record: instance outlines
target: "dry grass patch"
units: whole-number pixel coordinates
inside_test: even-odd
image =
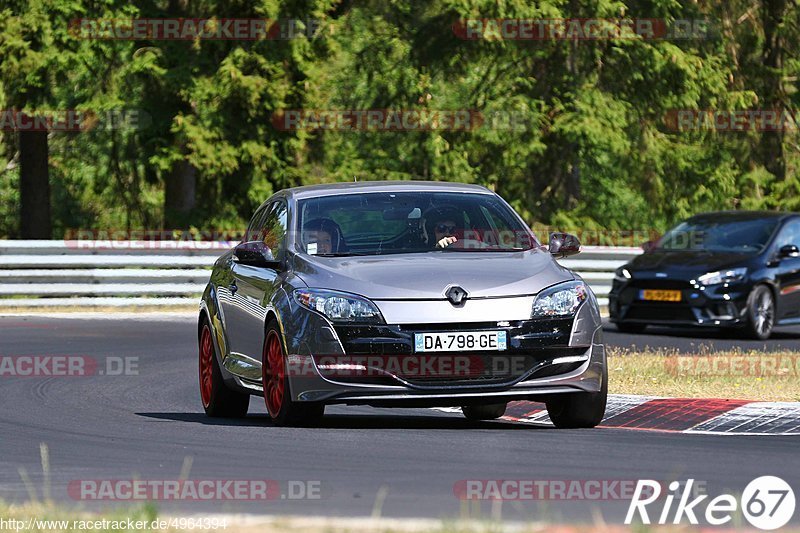
[[[800,401],[800,352],[786,351],[767,353],[756,351],[710,351],[701,349],[698,354],[682,354],[668,350],[651,350],[635,351],[620,349],[609,349],[609,393],[674,397],[739,399],[762,401]]]

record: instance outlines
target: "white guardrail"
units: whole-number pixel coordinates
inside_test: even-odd
[[[170,305],[197,305],[209,277],[211,267],[216,258],[224,252],[227,243],[182,241],[104,241],[0,240],[0,307],[128,306],[135,305],[161,306]],[[559,262],[565,266],[578,272],[587,281],[598,298],[600,305],[606,305],[615,269],[642,252],[640,248],[622,247],[585,246],[580,254]]]

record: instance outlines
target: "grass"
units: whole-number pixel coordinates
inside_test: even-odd
[[[204,532],[245,533],[302,533],[318,531],[328,533],[540,533],[556,531],[563,533],[623,533],[632,531],[641,532],[677,533],[688,531],[687,526],[643,526],[607,525],[601,518],[594,524],[562,524],[542,522],[526,523],[469,519],[455,520],[362,518],[308,517],[297,516],[203,515],[178,517],[160,516],[155,507],[151,505],[118,508],[97,513],[73,510],[50,503],[28,503],[20,505],[9,505],[0,501],[0,518],[4,530],[16,533],[114,533],[184,533],[188,531]],[[188,520],[226,520],[224,527],[219,522],[217,528],[190,527]],[[31,519],[38,521],[38,527],[19,529],[11,520],[26,522]],[[186,521],[162,528],[153,522],[169,523],[172,519]],[[728,531],[742,528],[729,524]],[[794,526],[782,531],[800,531]],[[132,528],[128,528],[128,519],[134,523]],[[66,528],[56,522],[66,521]]]
[[[201,515],[174,517],[159,514],[154,506],[150,504],[118,508],[97,513],[72,509],[50,503],[35,502],[18,505],[10,505],[0,501],[0,529],[17,533],[84,533],[89,530],[95,533],[176,533],[189,531],[202,532],[246,533],[303,533],[316,531],[330,533],[497,533],[505,532],[536,533],[554,530],[554,525],[543,522],[527,523],[479,519],[439,520],[435,519],[395,519],[375,517],[361,517],[353,518],[258,515]],[[618,531],[628,530],[621,528],[600,528],[590,525],[558,526],[561,532]],[[202,520],[208,520],[208,528],[191,526]]]
[[[92,513],[85,511],[79,511],[49,503],[31,502],[19,505],[13,505],[0,502],[0,521],[4,521],[2,530],[18,533],[32,533],[36,532],[47,533],[82,533],[88,530],[98,533],[118,533],[122,531],[168,531],[154,529],[149,526],[141,529],[132,528],[128,530],[127,524],[128,520],[150,524],[158,517],[154,506],[148,505],[126,508],[122,508],[101,513]],[[86,521],[91,521],[93,527],[87,527]]]
[[[710,351],[702,349],[696,354],[679,354],[675,351],[663,350],[632,351],[621,349],[610,349],[608,355],[610,393],[673,397],[738,399],[762,401],[800,401],[800,352],[785,351],[769,353],[754,351]]]

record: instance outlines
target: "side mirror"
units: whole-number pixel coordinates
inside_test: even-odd
[[[250,266],[270,268],[278,268],[279,262],[274,257],[269,247],[261,241],[251,241],[238,244],[234,249],[233,254],[233,261],[240,264]]]
[[[577,237],[568,233],[555,232],[550,234],[549,245],[549,251],[554,257],[561,258],[577,254],[581,249],[581,245]]]
[[[784,258],[795,258],[800,257],[800,249],[797,245],[791,244],[782,246],[779,250],[778,253],[779,258],[783,259]]]
[[[649,240],[642,244],[641,247],[644,253],[648,253],[654,250],[656,246],[657,241],[653,240]]]

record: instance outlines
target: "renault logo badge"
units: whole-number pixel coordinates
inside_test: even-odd
[[[468,294],[464,289],[458,286],[451,286],[445,291],[445,295],[449,301],[453,306],[459,306],[463,304],[467,298]]]

